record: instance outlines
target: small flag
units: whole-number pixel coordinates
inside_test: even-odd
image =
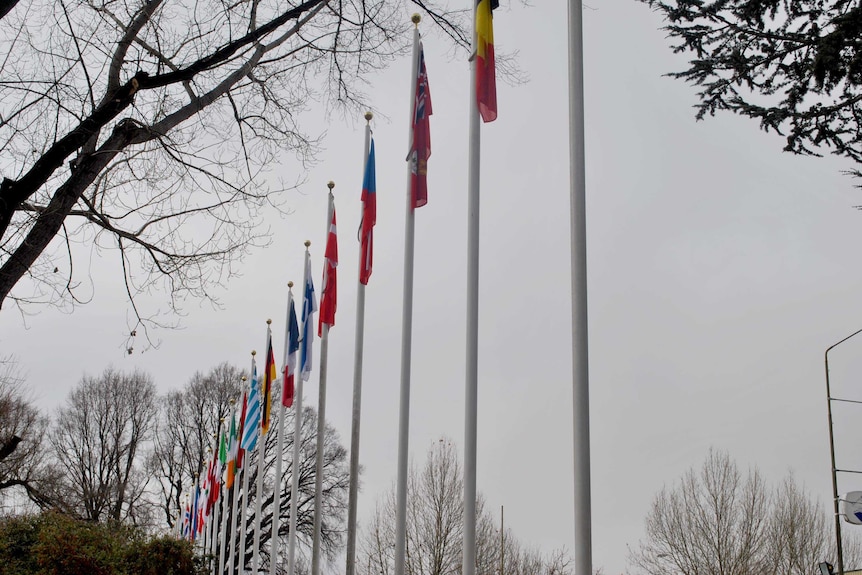
[[[238,423],[237,436],[237,442],[236,469],[238,470],[242,468],[245,449],[242,448],[241,442],[243,437],[245,421],[246,420],[248,399],[248,388],[246,387],[243,391],[242,407]]]
[[[220,465],[221,463],[220,471],[223,471],[227,462],[227,434],[222,432],[221,436],[221,440],[219,443],[218,454],[218,458]]]
[[[200,490],[198,486],[196,486],[195,489],[191,511],[191,527],[190,538],[192,542],[196,539],[198,531],[198,521],[199,515],[198,510]]]
[[[423,44],[419,41],[418,48],[418,71],[413,108],[413,140],[409,159],[411,163],[411,195],[413,208],[421,207],[427,204],[427,161],[431,154],[429,116],[433,114],[427,74],[425,65]]]
[[[228,442],[229,448],[227,456],[227,473],[225,482],[227,489],[232,489],[234,484],[234,480],[236,473],[237,454],[238,446],[236,424],[236,419],[232,413],[231,418],[231,424]]]
[[[376,223],[376,186],[375,163],[374,142],[372,137],[365,169],[361,199],[363,203],[362,220],[360,231],[360,242],[361,246],[360,255],[360,282],[366,286],[372,272],[373,254],[373,229]]]
[[[337,273],[336,269],[338,264],[336,219],[334,200],[330,194],[330,205],[332,216],[326,245],[324,266],[322,282],[319,320],[318,329],[318,335],[322,337],[322,325],[326,324],[331,327],[335,325],[335,316],[337,304]]]
[[[497,117],[496,81],[494,49],[493,24],[492,10],[499,6],[498,0],[477,0],[476,20],[475,24],[476,30],[476,94],[479,111],[484,122],[494,121]]]
[[[262,434],[266,434],[269,429],[271,421],[272,403],[272,387],[277,378],[277,374],[272,344],[271,333],[271,329],[267,325],[267,344],[266,361],[263,380],[262,407],[263,407],[261,428]]]
[[[289,290],[288,307],[288,323],[286,352],[282,394],[282,404],[286,407],[291,407],[293,404],[295,389],[295,378],[297,355],[299,344],[300,336],[292,291]]]
[[[183,513],[183,539],[191,539],[191,529],[192,525],[191,521],[192,517],[192,512],[190,507],[188,503],[186,503],[186,507]]]
[[[205,509],[205,512],[208,517],[211,513],[216,499],[216,493],[218,488],[216,483],[214,467],[215,463],[215,456],[211,457],[207,467],[207,477],[206,481],[207,487],[207,497]]]
[[[308,381],[312,369],[313,347],[314,332],[313,329],[314,320],[313,316],[317,309],[317,304],[315,296],[312,275],[310,253],[306,251],[305,271],[306,285],[305,283],[302,313],[302,342],[300,362],[300,375],[304,381]]]
[[[252,359],[252,365],[251,380],[248,401],[248,406],[245,419],[241,444],[242,450],[252,450],[256,445],[259,431],[261,410],[260,399],[260,387],[254,359]]]

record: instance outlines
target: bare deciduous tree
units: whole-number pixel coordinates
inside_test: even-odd
[[[0,4],[0,52],[9,56],[0,63],[0,170],[5,176],[0,184],[0,302],[74,304],[85,298],[75,289],[86,274],[76,273],[76,241],[93,250],[116,249],[117,264],[138,322],[143,319],[134,302],[137,295],[155,288],[167,291],[174,307],[187,296],[212,298],[210,288],[232,274],[234,262],[250,248],[265,243],[268,232],[259,225],[261,207],[280,204],[282,185],[268,186],[264,176],[284,151],[294,152],[302,162],[314,157],[318,140],[300,125],[301,113],[312,100],[351,105],[362,102],[362,77],[386,64],[407,47],[406,0],[253,0],[226,3],[219,0],[168,2],[161,0],[86,0],[78,2],[32,1],[24,9],[11,1]],[[467,46],[464,12],[440,9],[434,0],[414,0],[454,42]]]
[[[110,519],[143,522],[142,510],[146,509],[142,500],[146,484],[146,476],[143,472],[144,449],[151,438],[157,411],[155,387],[149,375],[138,371],[128,374],[109,368],[99,377],[85,376],[71,393],[65,405],[59,409],[50,437],[54,452],[65,473],[61,479],[65,489],[64,505],[67,510],[89,520],[97,521]]]
[[[830,561],[835,549],[829,515],[791,475],[772,491],[755,468],[743,474],[727,453],[711,450],[701,468],[689,470],[675,486],[664,489],[656,496],[646,520],[646,538],[630,556],[631,563],[643,573],[654,575],[677,573],[684,575],[748,575],[755,573],[790,575],[809,575],[818,572],[816,566],[820,561]],[[848,538],[846,555],[852,561],[858,556],[858,540]]]
[[[47,418],[42,415],[29,399],[23,385],[24,381],[14,357],[0,358],[0,447],[4,453],[0,460],[0,500],[5,494],[20,488],[31,501],[42,507],[50,505],[51,473],[46,461],[43,438],[47,427]]]
[[[157,479],[158,505],[168,525],[173,528],[181,506],[183,493],[187,493],[201,474],[208,448],[214,445],[213,436],[218,432],[219,422],[230,415],[230,401],[241,397],[243,370],[227,363],[221,363],[206,374],[196,373],[182,391],[171,392],[161,399],[161,408],[148,467]]]
[[[462,469],[455,446],[449,441],[442,439],[429,450],[426,461],[421,471],[411,467],[408,478],[407,507],[407,553],[405,570],[408,575],[459,575],[462,570],[462,544],[464,515]],[[476,572],[480,575],[493,575],[499,573],[502,551],[505,573],[515,575],[566,575],[570,573],[568,556],[563,549],[548,557],[535,548],[524,548],[508,529],[504,532],[502,542],[492,516],[485,508],[481,496],[477,502],[476,543]],[[378,501],[375,512],[363,534],[358,566],[367,575],[390,575],[394,570],[395,522],[395,493],[392,489]]]

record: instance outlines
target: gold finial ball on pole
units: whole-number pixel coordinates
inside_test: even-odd
[[[414,25],[418,26],[419,22],[421,21],[421,17],[418,13],[414,13],[411,18],[411,22],[415,24]]]
[[[266,321],[267,325],[271,325],[272,321],[271,319],[267,319]]]
[[[311,243],[311,241],[310,240],[306,240],[304,243],[304,244],[306,248],[310,247]]]
[[[366,120],[366,121],[370,122],[373,117],[373,113],[371,111],[367,111],[364,116]]]
[[[233,398],[229,400],[231,401],[229,402],[231,406],[235,405],[236,401]]]
[[[289,288],[292,288],[294,286],[294,282],[290,281],[289,280],[288,284],[287,284]]]
[[[328,187],[330,191],[335,187],[335,182],[330,180],[327,184],[327,188]]]
[[[241,381],[246,382],[244,381],[248,381],[247,380],[246,376],[242,376],[241,379]]]
[[[256,350],[252,350],[251,353],[252,356],[255,356],[256,354]]]

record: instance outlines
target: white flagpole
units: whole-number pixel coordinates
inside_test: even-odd
[[[588,328],[587,313],[587,263],[586,240],[584,103],[582,0],[574,0],[568,3],[569,93],[571,259],[572,290],[573,434],[574,441],[575,575],[592,575],[591,538],[590,435],[589,412]]]
[[[256,575],[260,570],[260,546],[262,503],[264,496],[265,446],[266,435],[262,433],[262,421],[265,397],[260,392],[261,410],[261,423],[258,427],[257,456],[257,473],[255,507],[255,524],[253,540],[253,552],[252,563],[253,571]],[[254,367],[254,357],[257,351],[252,351],[252,364]]]
[[[212,515],[214,511],[210,508],[210,513],[207,514],[206,519],[206,524],[204,527],[204,545],[203,552],[206,553],[212,548],[213,519]],[[206,458],[207,466],[208,471],[210,460],[212,457],[212,448],[207,447],[207,454]],[[207,490],[207,502],[210,496],[209,492],[213,489],[211,484]],[[204,501],[204,505],[207,505],[206,501]]]
[[[355,575],[356,534],[359,475],[359,457],[361,400],[364,336],[365,293],[365,285],[358,281],[357,292],[353,393],[349,479],[349,486],[346,561],[346,575]],[[366,123],[363,168],[363,177],[367,168],[366,164],[370,150],[371,132],[370,122],[374,115],[370,111],[365,113]],[[362,268],[361,255],[360,257],[360,271]]]
[[[406,522],[410,396],[412,331],[414,247],[414,235],[415,213],[411,190],[411,171],[408,163],[406,203],[404,269],[403,288],[401,378],[400,392],[396,508],[395,575],[404,575],[406,555]],[[415,96],[419,62],[419,36],[418,25],[420,18],[419,14],[414,14],[412,18],[414,25],[412,74],[410,83],[411,117],[408,134],[408,149],[413,145],[413,120],[415,116]]]
[[[476,90],[477,59],[476,55],[478,46],[476,27],[477,1],[471,0],[473,7],[472,56],[470,66],[470,77],[471,83],[469,112],[468,219],[467,280],[467,303],[465,407],[464,523],[462,575],[474,575],[476,563],[476,490],[478,375],[479,238],[480,214],[480,136],[479,114]]]
[[[219,498],[213,503],[213,513],[211,525],[211,546],[212,566],[211,570],[214,575],[217,570],[217,555],[218,547],[219,525],[219,513],[221,505],[221,496],[220,489],[221,485],[219,482]],[[218,457],[218,446],[221,423],[218,428],[219,432],[215,434],[215,445],[214,458],[215,456],[214,467]],[[218,477],[218,474],[214,472],[214,478]]]
[[[239,510],[239,502],[240,492],[245,499],[245,491],[240,490],[240,486],[235,475],[234,480],[234,487],[233,504],[231,520],[228,566],[228,573],[232,575],[236,564],[236,545],[237,529]],[[235,457],[238,457],[241,447],[242,433],[236,438],[237,446]],[[245,471],[236,465],[237,461],[235,459],[235,465],[236,473],[245,476]],[[243,385],[243,394],[245,394],[245,390],[247,378],[243,375],[242,379]],[[241,429],[244,422],[240,421],[236,428]],[[242,417],[242,408],[240,412]]]
[[[230,505],[232,497],[232,490],[228,489],[225,481],[225,488],[223,491],[223,497],[228,498],[227,505],[224,510],[220,532],[219,553],[218,574],[222,575],[225,571],[226,549],[228,541],[228,536],[230,509]],[[235,402],[231,398],[231,420],[235,415]],[[226,460],[226,465],[229,463]]]
[[[242,486],[243,500],[239,512],[239,538],[239,556],[238,571],[240,575],[244,574],[246,570],[245,554],[246,544],[246,533],[247,529],[246,520],[246,509],[248,505],[249,475],[248,471],[245,467],[242,472]],[[245,455],[247,465],[251,463],[251,451]]]
[[[294,425],[293,450],[291,477],[291,498],[288,549],[288,575],[295,575],[296,540],[297,518],[298,514],[299,478],[301,465],[300,458],[301,431],[302,421],[302,411],[303,379],[300,359],[298,368],[295,377]],[[306,262],[302,287],[304,295],[308,280],[309,269],[307,264],[309,256],[307,252],[312,242],[305,240],[306,252]],[[299,358],[302,358],[306,345],[304,319],[303,320],[300,329],[302,335],[300,339]]]
[[[282,474],[282,468],[284,441],[284,429],[285,409],[279,393],[278,400],[278,409],[277,450],[275,456],[275,467],[274,488],[273,509],[270,551],[270,567],[269,571],[270,575],[275,575],[276,571],[277,557],[277,550],[279,539],[278,533],[280,514],[280,503],[283,479]],[[290,299],[288,299],[287,314],[289,320]],[[288,282],[289,294],[293,283]],[[267,355],[269,352],[269,343],[267,349]],[[276,388],[275,380],[272,385]],[[287,347],[287,339],[285,344]],[[273,394],[273,399],[276,399]]]
[[[327,373],[329,324],[322,322],[320,344],[320,363],[317,431],[314,511],[313,528],[312,563],[312,575],[320,575],[320,535],[322,518],[323,457],[324,453],[326,389]],[[335,183],[331,180],[327,185],[329,189],[326,231],[326,241],[328,245],[330,231],[334,209],[334,197],[332,193]],[[328,273],[328,262],[324,261],[324,274]],[[321,287],[326,290],[326,285]]]
[[[238,572],[239,575],[244,575],[246,566],[245,559],[246,537],[246,510],[248,503],[248,478],[249,476],[248,469],[251,463],[251,452],[247,452],[244,456],[242,475],[242,504],[239,508],[239,516],[238,520],[239,526],[239,547],[238,551],[239,555]],[[254,383],[249,376],[248,391],[248,397],[251,393],[250,386]],[[240,438],[240,447],[242,444],[242,438]],[[244,428],[243,435],[246,433]],[[243,380],[247,379],[244,376]]]

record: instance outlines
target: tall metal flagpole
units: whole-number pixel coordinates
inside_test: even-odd
[[[476,57],[478,45],[476,27],[477,2],[473,0],[473,18],[472,57],[470,65],[470,75],[472,87],[470,91],[469,118],[468,211],[467,288],[466,372],[465,385],[465,455],[464,478],[464,522],[462,575],[475,575],[476,553],[476,480],[477,436],[478,374],[479,238],[480,178],[480,130],[476,83],[477,66]]]
[[[359,481],[359,457],[361,402],[364,333],[365,291],[365,285],[358,281],[357,296],[355,342],[353,395],[351,435],[348,512],[346,560],[346,575],[355,575],[356,534],[358,489]],[[370,150],[371,132],[370,122],[374,115],[370,111],[365,113],[366,124],[363,167],[363,174]],[[360,260],[360,270],[362,265]]]
[[[228,489],[225,482],[225,488],[223,491],[223,498],[227,498],[226,505],[223,504],[223,511],[222,524],[220,529],[219,556],[218,571],[219,575],[224,574],[225,570],[226,550],[228,539],[229,520],[230,510],[230,505],[232,498],[232,489]],[[235,414],[235,409],[234,400],[231,398],[231,419],[233,419]]]
[[[302,416],[303,378],[300,369],[295,378],[295,382],[294,423],[293,450],[291,477],[291,498],[288,549],[288,575],[294,575],[295,571],[296,541],[296,534],[298,510],[300,458]],[[300,340],[299,358],[303,357],[304,349],[306,345],[304,321],[300,331],[303,335]],[[302,288],[304,293],[308,280],[308,265],[306,264],[304,274]],[[306,262],[308,261],[308,252],[311,242],[306,239],[305,243],[306,251]]]
[[[277,450],[275,456],[275,469],[272,524],[270,544],[270,566],[269,571],[270,575],[275,575],[276,571],[278,540],[279,541],[278,535],[280,512],[280,503],[282,487],[282,468],[284,441],[284,430],[285,408],[279,392],[278,398],[279,419],[277,433]],[[271,395],[275,401],[275,390],[271,390]],[[288,283],[289,291],[292,286],[292,282]],[[289,318],[289,299],[287,313]],[[271,325],[271,320],[268,320],[268,325]],[[267,348],[267,355],[269,351]]]
[[[247,526],[246,525],[246,515],[245,511],[248,505],[249,484],[248,486],[249,469],[251,462],[251,452],[244,455],[246,460],[243,467],[242,474],[242,488],[243,500],[239,510],[239,527],[240,531],[239,535],[240,539],[239,544],[239,558],[238,571],[239,575],[245,575],[246,567],[245,559],[246,537]],[[251,393],[250,387],[253,383],[250,371],[249,384],[249,397]],[[243,427],[245,434],[245,421]]]
[[[575,575],[592,575],[591,532],[590,443],[587,296],[587,257],[586,246],[584,100],[582,0],[572,0],[568,5],[569,93],[571,263],[572,285],[572,348],[573,376],[573,427],[574,455]]]
[[[240,486],[234,476],[233,500],[231,520],[228,565],[228,573],[232,574],[236,565],[236,547],[237,527],[239,511]],[[238,467],[235,459],[235,474],[239,473],[244,476],[246,475],[243,469]],[[238,457],[241,441],[241,437],[236,437],[237,445],[235,457]],[[242,376],[243,388],[244,392],[246,383],[246,377]],[[240,422],[237,428],[241,428],[244,422]],[[244,498],[246,493],[241,491]]]
[[[395,553],[395,575],[404,575],[406,555],[406,521],[409,429],[410,391],[412,339],[412,326],[415,212],[411,187],[411,171],[408,164],[406,204],[402,323],[401,385],[400,388],[398,462],[396,490],[396,530]],[[418,24],[421,19],[418,14],[414,14],[411,19],[414,24],[413,51],[413,59],[411,79],[411,118],[408,134],[408,149],[413,146],[413,119],[415,115],[415,94],[419,63],[419,37]]]
[[[262,421],[258,428],[257,455],[257,473],[255,507],[255,524],[253,540],[253,546],[252,567],[255,574],[259,573],[260,567],[260,543],[262,516],[262,502],[264,498],[265,446],[266,437],[262,431]],[[253,368],[252,373],[254,373],[255,359],[256,351],[252,351],[252,364]],[[260,393],[261,403],[261,414],[262,414],[264,397]],[[259,377],[257,383],[260,392]]]
[[[316,459],[312,557],[312,575],[320,575],[320,536],[322,516],[323,458],[324,454],[326,389],[327,373],[329,324],[323,322],[321,326],[319,387]],[[336,184],[331,180],[327,185],[329,189],[326,229],[327,245],[329,236],[334,208],[334,197],[332,191]],[[324,262],[324,273],[328,272],[328,263]]]

